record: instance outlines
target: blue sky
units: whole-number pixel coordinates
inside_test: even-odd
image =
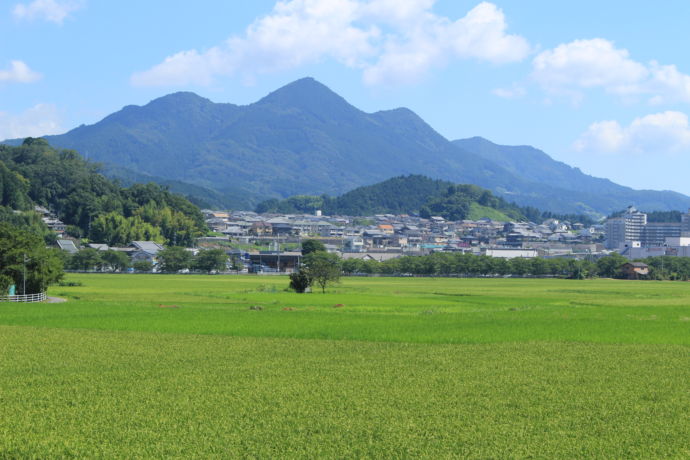
[[[315,78],[367,112],[404,106],[412,109],[449,140],[479,135],[498,143],[534,145],[559,160],[580,168],[585,172],[637,188],[670,189],[690,194],[690,123],[690,56],[688,52],[690,4],[687,0],[667,0],[663,2],[515,0],[484,2],[457,0],[363,0],[207,1],[0,0],[0,139],[64,132],[81,124],[90,124],[128,104],[141,104],[174,91],[191,90],[216,102],[251,103],[278,87],[307,75]]]

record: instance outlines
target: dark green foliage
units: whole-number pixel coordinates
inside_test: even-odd
[[[101,252],[92,248],[85,248],[70,256],[67,262],[67,267],[74,270],[89,271],[102,270],[105,263]]]
[[[209,273],[213,271],[225,271],[227,268],[228,257],[225,251],[221,249],[206,249],[204,250],[200,250],[194,259],[193,266],[195,269],[205,271]]]
[[[326,251],[326,247],[321,241],[312,239],[307,239],[302,242],[302,255],[307,255],[314,252],[322,251]]]
[[[38,235],[6,223],[0,223],[0,285],[3,289],[0,295],[5,295],[8,284],[16,284],[18,294],[34,294],[46,291],[49,285],[57,282],[63,277],[63,264],[57,250],[46,248],[43,239]],[[26,284],[26,292],[24,292],[24,280]]]
[[[596,261],[598,275],[602,277],[615,278],[622,278],[621,267],[629,260],[619,254],[614,253],[610,255],[599,259]]]
[[[466,276],[501,276],[505,275],[526,276],[547,276],[578,279],[590,278],[598,275],[597,264],[587,260],[530,258],[519,258],[507,259],[459,253],[434,253],[424,256],[406,256],[381,262],[370,260],[365,261],[357,259],[346,260],[342,264],[342,272],[348,274],[365,274],[410,275],[451,276],[457,275]]]
[[[501,198],[496,197],[489,191],[473,185],[450,185],[442,195],[434,198],[425,203],[420,210],[420,216],[427,218],[434,216],[440,216],[452,221],[462,220],[468,218],[473,203],[501,211],[510,217],[514,220],[525,220],[518,207],[507,203]]]
[[[149,272],[153,269],[153,265],[150,261],[144,260],[138,260],[133,263],[132,266],[137,272]]]
[[[207,230],[200,210],[184,198],[173,194],[157,184],[137,184],[125,189],[97,172],[97,166],[84,160],[73,150],[54,150],[44,139],[27,138],[20,147],[11,147],[0,145],[0,184],[3,188],[2,196],[27,196],[27,200],[46,207],[56,212],[59,218],[69,226],[71,234],[78,233],[89,237],[92,241],[113,244],[126,244],[135,239],[165,241],[174,244],[191,245],[195,237]],[[14,198],[6,200],[14,206],[25,206],[23,199]],[[15,177],[14,181],[5,178],[6,170],[10,172],[9,178]]]
[[[119,251],[109,250],[101,253],[101,257],[105,265],[109,266],[111,270],[116,271],[123,271],[127,269],[130,265],[130,260],[126,253]]]
[[[15,210],[26,209],[29,207],[31,201],[28,196],[29,183],[21,175],[8,169],[4,163],[0,160],[0,206],[8,207]]]
[[[9,208],[0,206],[0,222],[5,222],[21,229],[41,236],[47,245],[54,243],[56,239],[56,233],[49,229],[41,219],[40,215],[32,211],[23,211],[19,212]]]
[[[311,285],[313,281],[307,270],[300,270],[289,275],[290,279],[289,288],[293,290],[298,293],[304,293]]]
[[[161,271],[168,273],[175,273],[181,270],[191,268],[192,262],[192,253],[184,248],[182,247],[171,246],[157,253],[157,257],[159,261]]]
[[[316,284],[321,287],[323,293],[325,293],[325,289],[327,285],[339,282],[341,271],[341,260],[337,255],[321,251],[317,251],[311,253],[304,257],[303,262],[303,270],[305,270],[308,277]]]

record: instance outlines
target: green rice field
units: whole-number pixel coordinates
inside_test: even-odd
[[[272,276],[70,275],[66,279],[82,286],[52,286],[50,295],[69,299],[63,304],[0,304],[0,458],[682,458],[690,458],[690,283],[584,280],[397,278],[346,278],[325,293],[299,294],[285,291],[288,278]]]

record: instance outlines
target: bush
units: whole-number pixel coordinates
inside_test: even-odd
[[[293,290],[298,293],[303,293],[311,286],[312,280],[306,271],[302,270],[291,274],[289,287]]]

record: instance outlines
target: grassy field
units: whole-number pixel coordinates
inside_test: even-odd
[[[69,298],[64,304],[0,304],[0,458],[91,457],[116,458],[149,457],[267,457],[689,458],[690,448],[690,283],[494,279],[348,278],[324,295],[286,293],[287,278],[238,276],[69,275],[84,286],[53,287],[50,294]]]

